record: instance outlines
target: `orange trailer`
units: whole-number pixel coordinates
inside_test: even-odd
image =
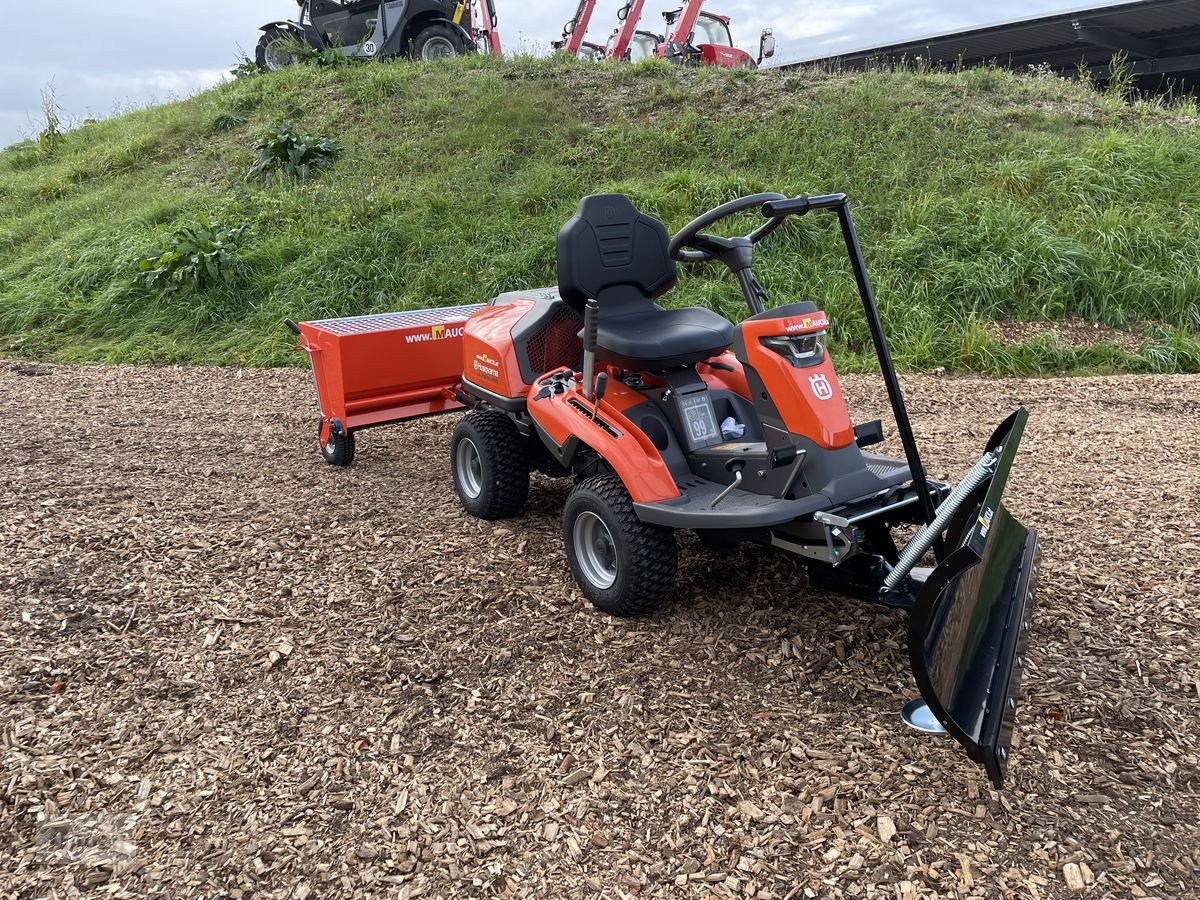
[[[462,378],[462,338],[468,317],[483,307],[476,305],[321,320],[297,324],[289,321],[288,326],[300,339],[300,346],[310,357],[321,416],[319,438],[323,456],[333,465],[350,465],[354,455],[354,433],[361,429],[458,409],[464,407],[452,389]]]

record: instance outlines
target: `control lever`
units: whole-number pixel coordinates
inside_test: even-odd
[[[599,405],[607,390],[609,380],[609,376],[607,372],[602,372],[596,376],[594,395],[593,419],[595,422],[598,418],[598,411]]]
[[[734,481],[725,488],[712,502],[710,509],[714,509],[734,491],[741,486],[743,479],[743,470],[746,464],[741,460],[731,461],[729,467],[733,470],[734,476]]]
[[[595,361],[598,336],[598,325],[599,311],[597,301],[593,298],[586,301],[584,312],[583,337],[584,352],[582,382],[582,388],[584,399],[590,402],[594,400],[595,370]]]

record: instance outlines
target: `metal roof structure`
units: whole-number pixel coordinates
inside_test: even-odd
[[[1072,75],[1085,66],[1096,80],[1107,80],[1113,55],[1119,52],[1127,55],[1127,67],[1145,88],[1166,81],[1192,89],[1200,84],[1200,0],[1145,0],[1100,7],[1069,10],[1035,18],[990,25],[956,33],[918,38],[899,43],[784,64],[780,67],[821,64],[853,68],[887,67],[901,60],[925,59],[934,65],[954,68],[993,63],[1009,67],[1046,66],[1062,74]]]

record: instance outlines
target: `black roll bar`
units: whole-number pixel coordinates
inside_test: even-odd
[[[858,237],[851,215],[847,196],[843,192],[825,195],[803,196],[788,200],[766,202],[762,208],[763,215],[772,218],[790,215],[802,215],[813,209],[836,209],[854,276],[883,376],[907,462],[917,490],[926,524],[931,523],[935,516],[935,506],[929,493],[927,473],[920,457],[896,371],[889,349]]]

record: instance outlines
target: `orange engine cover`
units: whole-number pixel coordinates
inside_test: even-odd
[[[464,330],[462,372],[466,389],[486,399],[488,394],[508,399],[526,398],[532,385],[541,375],[566,367],[578,371],[582,366],[583,347],[579,335],[582,325],[581,317],[559,298],[557,289],[548,288],[515,292],[501,295],[469,319]]]
[[[529,385],[524,381],[512,338],[512,329],[535,304],[529,300],[518,300],[504,305],[487,307],[474,314],[466,323],[463,341],[463,378],[468,387],[477,386],[487,392],[508,398],[519,398],[528,395]]]
[[[818,334],[828,329],[828,319],[822,311],[781,317],[745,321],[739,325],[739,357],[743,362],[751,389],[765,391],[788,432],[809,438],[822,448],[833,449],[845,447],[855,442],[854,429],[832,361],[822,347],[820,362],[800,367],[794,366],[787,358],[763,345],[762,338],[799,336]]]

